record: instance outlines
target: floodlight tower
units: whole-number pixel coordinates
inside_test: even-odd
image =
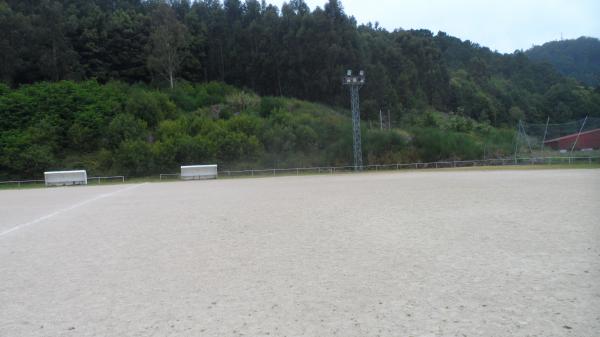
[[[362,151],[361,133],[360,122],[360,108],[359,91],[365,83],[365,71],[360,71],[358,76],[353,76],[352,70],[348,70],[346,75],[343,79],[343,85],[347,86],[350,88],[353,125],[353,140],[354,162],[354,168],[357,172],[363,170]]]

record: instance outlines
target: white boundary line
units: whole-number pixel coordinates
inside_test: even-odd
[[[8,234],[13,232],[30,226],[48,219],[58,215],[77,208],[93,202],[99,200],[113,196],[117,194],[131,190],[147,184],[148,183],[141,184],[132,186],[108,193],[99,195],[95,197],[75,204],[66,208],[58,210],[54,212],[38,218],[34,220],[16,226],[7,230],[0,232],[0,238]]]

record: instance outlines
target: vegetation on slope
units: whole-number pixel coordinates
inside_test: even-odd
[[[175,89],[157,90],[141,85],[132,86],[119,82],[110,82],[104,85],[91,81],[79,83],[63,81],[53,83],[43,82],[14,89],[0,86],[0,108],[7,118],[0,118],[0,178],[39,177],[43,170],[85,168],[93,175],[118,174],[138,176],[177,171],[180,165],[217,162],[224,168],[289,167],[320,165],[346,165],[352,161],[352,136],[349,112],[289,98],[263,97],[215,82],[204,84],[180,84]],[[365,160],[369,163],[394,163],[403,161],[480,158],[486,150],[488,156],[501,156],[509,154],[514,135],[512,131],[504,131],[462,117],[429,112],[406,116],[407,130],[395,129],[391,131],[363,128]]]
[[[35,177],[47,169],[87,168],[91,174],[122,174],[138,176],[173,171],[181,164],[215,162],[226,168],[325,165],[346,165],[352,162],[351,124],[346,109],[349,95],[340,82],[347,68],[367,71],[367,84],[361,92],[365,162],[372,163],[458,159],[505,156],[510,153],[515,121],[544,122],[549,115],[554,123],[600,114],[600,92],[559,74],[551,65],[533,62],[523,53],[501,55],[471,42],[424,30],[403,30],[387,31],[376,24],[358,25],[353,17],[346,15],[339,0],[328,0],[324,5],[311,11],[303,0],[291,0],[280,8],[255,0],[167,0],[0,0],[0,83],[0,136],[0,178]],[[390,133],[366,127],[378,119],[380,111],[389,112],[394,128]]]
[[[540,46],[536,46],[526,51],[526,55],[533,60],[547,62],[553,65],[563,75],[572,77],[589,86],[600,87],[600,39],[589,37],[581,37],[577,39],[554,41],[546,43]]]

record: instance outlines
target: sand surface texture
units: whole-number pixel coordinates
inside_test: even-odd
[[[226,180],[0,191],[0,336],[460,336],[600,336],[600,170],[524,171],[440,171]]]

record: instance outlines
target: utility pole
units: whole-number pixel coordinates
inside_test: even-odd
[[[577,136],[575,141],[572,146],[570,153],[571,156],[579,140],[581,134],[585,126],[589,116],[590,115],[586,116],[584,120]]]
[[[524,122],[521,120],[520,119],[519,124],[521,131],[521,133],[520,133],[525,139],[529,148],[531,156],[533,157],[533,150],[526,131],[525,128]]]
[[[364,71],[360,71],[358,76],[352,76],[352,70],[348,70],[346,75],[343,79],[343,85],[347,86],[350,88],[353,125],[353,143],[354,165],[355,171],[362,171],[363,167],[362,154],[362,147],[360,121],[360,106],[359,91],[365,83],[365,75]]]
[[[544,158],[544,151],[546,139],[547,136],[549,123],[550,118],[548,115],[547,120],[547,122],[545,128],[544,134],[541,147],[541,157]]]

